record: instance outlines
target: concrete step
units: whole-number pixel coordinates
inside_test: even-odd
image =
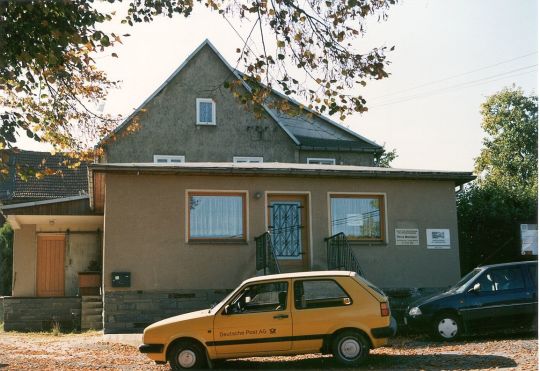
[[[99,314],[89,315],[83,314],[81,318],[81,322],[101,322],[103,318],[101,314],[101,313]]]
[[[91,318],[102,317],[102,312],[100,309],[99,311],[87,312],[82,313],[81,318],[82,319]]]
[[[81,298],[83,303],[88,302],[102,302],[102,296],[98,295],[94,295],[90,296],[82,296]]]
[[[82,310],[83,312],[88,310],[99,309],[101,310],[103,307],[103,303],[101,302],[83,302],[82,305]]]
[[[102,322],[81,322],[81,330],[88,330],[92,329],[97,330],[101,330],[103,329],[103,325]]]
[[[81,311],[81,315],[90,314],[101,314],[103,310],[103,308],[101,307],[96,307],[92,308],[88,308],[84,309]]]
[[[98,330],[103,330],[103,318],[102,314],[103,308],[102,296],[96,295],[91,295],[89,296],[82,296],[81,323],[81,330],[87,330],[91,329]]]

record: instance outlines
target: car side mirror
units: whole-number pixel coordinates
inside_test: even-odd
[[[470,288],[469,292],[478,293],[480,292],[481,285],[479,284],[481,283],[475,283],[471,289]]]
[[[226,305],[224,308],[223,313],[224,315],[228,315],[229,313],[229,305]]]

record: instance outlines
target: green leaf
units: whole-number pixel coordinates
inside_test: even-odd
[[[105,35],[100,39],[100,42],[103,46],[108,47],[106,46],[110,46],[110,41],[108,36],[106,35]]]

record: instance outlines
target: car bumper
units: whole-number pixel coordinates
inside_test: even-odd
[[[164,345],[162,344],[143,344],[139,346],[139,351],[142,353],[148,354],[149,353],[162,353],[163,351]]]
[[[397,324],[396,320],[392,317],[391,318],[390,325],[386,327],[375,328],[371,329],[371,333],[374,338],[378,339],[387,338],[391,337],[395,335],[397,331]]]
[[[405,315],[404,319],[404,323],[406,327],[407,328],[413,330],[424,332],[429,330],[430,325],[431,321],[431,318],[425,315],[414,316],[406,315]]]

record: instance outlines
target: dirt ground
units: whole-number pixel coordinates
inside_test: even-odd
[[[497,369],[538,370],[538,339],[532,334],[494,337],[477,337],[453,343],[436,343],[424,338],[411,338],[399,337],[391,340],[390,346],[374,350],[368,362],[359,369],[366,370],[410,369],[435,370],[484,370]],[[168,366],[160,366],[153,363],[131,346],[105,342],[101,334],[97,332],[78,334],[63,334],[56,336],[52,334],[29,334],[0,332],[0,370],[95,370],[99,369],[122,370],[168,370]],[[317,354],[292,357],[275,357],[229,360],[219,365],[224,369],[314,369],[325,370],[339,367],[330,357]]]

